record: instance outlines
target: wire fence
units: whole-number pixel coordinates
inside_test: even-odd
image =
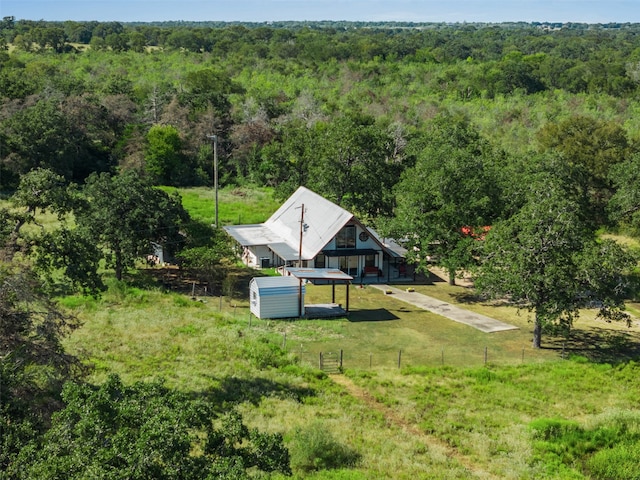
[[[415,367],[419,366],[430,367],[446,366],[465,367],[474,367],[490,365],[512,365],[528,363],[537,363],[549,358],[536,353],[529,348],[524,347],[511,355],[486,347],[472,351],[468,349],[457,349],[453,346],[448,345],[441,347],[435,347],[417,354],[410,351],[400,349],[394,352],[374,350],[365,354],[347,349],[310,351],[301,346],[297,349],[289,348],[290,352],[296,355],[302,365],[323,369],[322,358],[331,355],[338,355],[341,360],[340,369],[354,369],[365,370],[369,369]],[[565,357],[561,353],[560,358]]]
[[[331,346],[316,342],[300,341],[295,332],[295,324],[299,319],[259,319],[251,313],[247,302],[220,295],[214,296],[203,290],[199,293],[196,287],[194,298],[202,296],[201,300],[210,304],[213,310],[237,323],[240,327],[254,329],[258,333],[266,336],[269,341],[297,358],[298,362],[302,365],[314,368],[322,368],[321,357],[340,356],[340,369],[367,369],[450,366],[461,367],[475,367],[487,365],[514,365],[528,363],[536,363],[549,360],[551,352],[532,348],[530,344],[515,347],[511,345],[509,349],[486,345],[480,345],[471,348],[459,347],[451,343],[420,346],[413,345],[393,350],[372,347],[369,351],[365,352],[350,347],[347,340],[344,345],[336,346],[336,341],[331,341]],[[554,351],[557,359],[568,358],[570,352],[563,347]]]

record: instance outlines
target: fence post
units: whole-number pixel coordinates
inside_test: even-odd
[[[286,332],[283,333],[282,350],[284,350],[286,349]]]
[[[323,366],[323,355],[321,351],[319,354],[319,369],[322,370]]]
[[[441,353],[441,364],[444,365],[444,348],[442,348]]]
[[[252,325],[252,314],[253,313],[249,312],[249,319],[248,324],[249,322],[249,327],[253,326]]]
[[[401,368],[401,362],[402,350],[399,350],[398,355],[398,368]]]
[[[487,348],[485,345],[484,354],[484,363],[486,366],[487,362],[487,357],[488,355]]]
[[[369,368],[373,367],[372,366],[372,355],[370,352],[369,357]]]
[[[563,342],[562,347],[562,352],[561,357],[564,361],[565,357],[565,342]]]
[[[341,348],[340,353],[340,369],[342,369],[343,365],[343,351]]]
[[[222,295],[220,295],[219,298],[219,311],[222,311]]]
[[[523,346],[522,351],[522,363],[524,363],[525,350]]]

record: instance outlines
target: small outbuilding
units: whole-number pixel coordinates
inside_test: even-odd
[[[300,280],[291,276],[279,277],[255,277],[251,279],[249,287],[250,303],[250,310],[252,314],[261,319],[286,318],[296,318],[302,316],[300,310],[304,305],[305,286],[301,284]]]

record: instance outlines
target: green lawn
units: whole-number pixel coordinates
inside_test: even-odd
[[[274,199],[272,189],[266,188],[257,188],[225,187],[218,190],[218,213],[220,225],[243,224],[262,223],[280,206],[280,202]],[[202,187],[178,189],[171,187],[162,187],[166,192],[178,191],[182,198],[183,205],[193,218],[211,224],[215,222],[215,190],[211,187]]]

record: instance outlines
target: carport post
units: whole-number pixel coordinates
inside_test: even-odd
[[[349,290],[350,282],[348,281],[345,283],[346,287],[346,311],[348,314],[349,310]]]

